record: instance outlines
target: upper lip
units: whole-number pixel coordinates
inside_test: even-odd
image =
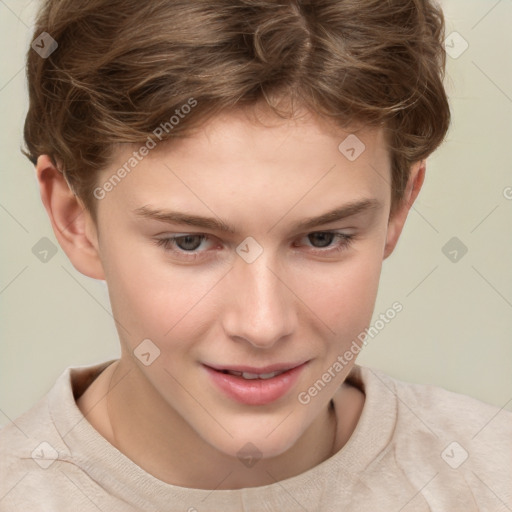
[[[270,365],[258,367],[253,366],[241,365],[228,365],[206,364],[204,365],[219,371],[231,371],[255,374],[267,374],[275,372],[280,372],[290,370],[299,366],[306,363],[308,361],[302,361],[295,363],[277,363]]]

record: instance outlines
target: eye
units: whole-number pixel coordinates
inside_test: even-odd
[[[354,239],[354,235],[347,235],[349,234],[333,231],[320,231],[307,234],[305,237],[312,245],[315,253],[324,254],[332,252],[338,252],[347,249]],[[334,241],[338,242],[333,245]]]
[[[162,247],[165,251],[177,254],[182,257],[195,259],[201,255],[204,251],[198,251],[199,248],[204,241],[208,239],[208,236],[203,234],[184,234],[186,235],[172,236],[154,240],[158,247]]]

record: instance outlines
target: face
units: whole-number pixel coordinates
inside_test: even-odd
[[[291,121],[265,117],[262,125],[238,110],[212,120],[193,136],[156,147],[98,202],[97,245],[123,349],[122,360],[183,425],[221,452],[233,456],[249,441],[267,457],[280,454],[296,442],[321,413],[354,364],[355,358],[343,365],[335,363],[353,344],[371,321],[389,229],[391,171],[382,131],[362,130],[356,134],[367,148],[352,162],[337,148],[350,134],[311,116]],[[114,164],[100,174],[99,184],[105,183],[132,155],[133,148],[117,152]],[[307,391],[321,378],[323,386],[314,396]],[[330,369],[330,378],[321,377]]]

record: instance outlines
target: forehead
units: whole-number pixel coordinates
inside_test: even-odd
[[[116,203],[135,209],[147,205],[156,208],[170,207],[200,214],[222,213],[231,220],[235,210],[241,219],[245,209],[259,209],[260,218],[264,220],[263,207],[270,217],[279,218],[283,212],[292,208],[298,212],[320,201],[335,205],[367,198],[376,198],[385,204],[390,196],[390,171],[388,151],[382,129],[370,128],[353,130],[340,128],[333,122],[306,112],[292,119],[282,119],[272,114],[258,113],[251,109],[236,109],[211,119],[189,136],[157,144],[115,188],[107,197],[105,203]],[[135,148],[118,148],[112,165],[102,173],[101,180],[108,180],[117,167],[127,161]]]
[[[349,135],[353,147],[356,143],[357,156],[363,153],[363,147],[367,157],[375,156],[379,160],[386,160],[387,146],[382,129],[366,127],[341,128],[336,122],[303,109],[296,111],[294,117],[282,119],[267,109],[255,107],[245,107],[227,110],[199,127],[192,136],[170,142],[168,148],[176,156],[200,157],[201,147],[207,147],[211,159],[228,159],[233,162],[233,158],[243,161],[271,161],[288,160],[307,161],[317,158],[329,148],[332,150],[333,161],[338,159],[344,148],[339,146]],[[166,149],[164,143],[160,148]],[[192,146],[197,150],[191,152]],[[350,157],[349,153],[344,155]]]

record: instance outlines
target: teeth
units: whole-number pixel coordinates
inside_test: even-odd
[[[281,373],[284,373],[282,372],[274,372],[270,373],[264,374],[259,375],[259,378],[262,379],[268,379],[272,378]]]
[[[243,372],[242,375],[243,378],[246,379],[251,380],[260,378],[258,374],[249,373],[247,372]]]
[[[224,372],[226,373],[243,378],[247,380],[264,379],[262,380],[270,379],[285,372],[283,371],[279,371],[263,374],[256,374],[247,372],[243,372],[227,370]]]

